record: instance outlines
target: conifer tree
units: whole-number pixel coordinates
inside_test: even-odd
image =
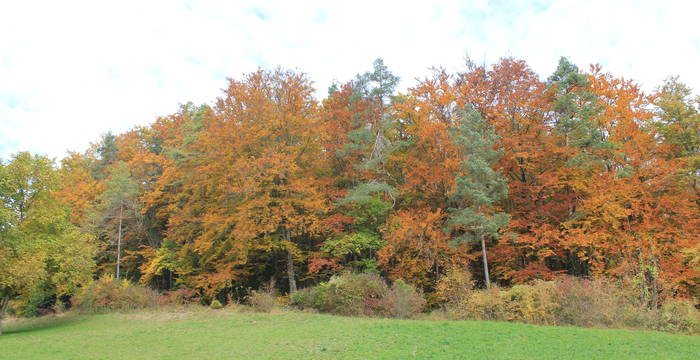
[[[128,167],[126,163],[120,162],[110,169],[109,178],[105,181],[106,189],[101,198],[101,203],[99,207],[101,219],[105,229],[106,235],[110,240],[110,244],[115,243],[114,239],[116,236],[116,276],[118,280],[121,276],[121,250],[123,243],[123,237],[125,225],[125,221],[138,218],[140,208],[136,198],[138,194],[138,187],[136,182],[132,178]]]
[[[467,106],[460,117],[458,126],[452,129],[453,141],[463,157],[460,173],[456,178],[455,188],[451,198],[453,206],[448,222],[452,230],[456,231],[455,242],[459,243],[476,241],[480,242],[483,261],[485,285],[489,288],[490,284],[486,246],[486,239],[498,239],[500,234],[499,230],[508,224],[510,218],[505,212],[499,212],[497,206],[499,202],[507,197],[508,191],[506,180],[492,168],[501,157],[500,152],[494,149],[499,139],[494,130],[482,117],[479,112]]]

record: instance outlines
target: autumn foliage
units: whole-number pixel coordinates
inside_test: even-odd
[[[122,219],[123,253],[120,263],[126,278],[166,291],[191,288],[206,300],[240,297],[274,278],[282,292],[292,292],[350,270],[372,272],[413,284],[435,301],[438,282],[451,268],[467,269],[476,286],[485,286],[483,254],[487,252],[490,281],[501,287],[568,276],[614,280],[632,290],[649,307],[659,307],[667,297],[700,297],[700,144],[698,104],[687,87],[673,77],[652,94],[643,93],[637,83],[616,77],[595,66],[584,72],[563,58],[554,74],[543,80],[521,60],[506,58],[491,66],[478,66],[468,60],[463,72],[450,73],[440,68],[403,93],[395,91],[399,80],[378,60],[371,71],[331,88],[327,97],[319,102],[306,74],[282,70],[260,70],[232,80],[212,105],[184,104],[177,113],[157,119],[153,124],[116,135],[108,134],[84,153],[73,153],[62,161],[56,198],[70,207],[70,221],[96,235],[98,272],[111,274],[115,265],[115,225],[102,204],[119,167],[138,192],[128,200],[133,213]],[[492,184],[502,182],[507,186],[495,195],[492,185],[476,188],[480,175],[473,173],[478,154],[460,136],[466,116],[478,117],[488,131],[487,168]],[[498,216],[483,233],[475,222]],[[469,208],[469,221],[454,222]]]

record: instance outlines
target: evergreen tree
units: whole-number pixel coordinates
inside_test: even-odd
[[[499,230],[508,224],[510,217],[506,213],[497,211],[497,203],[506,198],[508,193],[508,187],[505,179],[492,168],[501,157],[501,153],[495,149],[498,139],[494,129],[482,117],[478,111],[468,107],[460,116],[458,125],[453,130],[453,142],[460,152],[463,159],[461,163],[461,170],[456,179],[455,189],[450,199],[454,207],[448,220],[451,230],[458,232],[453,241],[459,243],[477,241],[481,243],[485,282],[488,289],[490,282],[486,246],[486,238],[499,239]]]
[[[374,254],[383,244],[379,230],[389,212],[393,208],[397,191],[390,183],[390,175],[385,167],[388,157],[394,149],[389,134],[395,126],[392,118],[387,111],[387,106],[391,103],[395,89],[401,79],[392,73],[379,57],[373,63],[373,70],[356,76],[353,82],[353,95],[351,99],[355,104],[353,130],[347,134],[350,141],[340,153],[341,157],[355,150],[363,155],[354,165],[363,175],[340,204],[352,204],[346,215],[353,218],[355,225],[350,228],[348,233],[328,242],[326,249],[335,254],[352,255],[354,268],[365,270],[372,270],[376,268]],[[366,221],[371,218],[380,219],[380,221]]]
[[[99,216],[106,236],[110,241],[110,245],[116,245],[116,274],[117,280],[121,276],[120,272],[121,252],[125,223],[128,220],[138,219],[140,214],[140,206],[136,198],[138,195],[138,185],[132,178],[127,163],[119,162],[112,167],[109,172],[109,176],[105,183],[106,189],[101,198],[101,202],[98,208],[100,212]],[[114,240],[116,237],[116,244]]]
[[[655,128],[665,146],[664,151],[665,157],[683,159],[685,163],[683,171],[689,181],[700,205],[700,97],[693,98],[691,88],[679,81],[677,76],[666,79],[663,86],[659,89],[655,104],[658,108],[656,115]]]
[[[604,148],[608,147],[603,134],[596,126],[595,117],[599,115],[602,108],[596,101],[596,96],[587,89],[589,82],[586,76],[580,72],[577,66],[564,57],[562,57],[555,72],[548,79],[549,87],[553,94],[553,109],[555,113],[554,130],[564,137],[564,146],[571,146],[581,148]]]
[[[103,179],[106,177],[109,166],[118,160],[117,154],[118,150],[116,142],[117,138],[113,133],[109,132],[102,136],[102,138],[96,150],[99,157],[99,160],[92,175],[97,179]]]

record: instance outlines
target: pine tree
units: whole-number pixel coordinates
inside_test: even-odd
[[[140,207],[136,200],[138,193],[138,185],[132,178],[128,167],[126,163],[118,162],[109,170],[109,178],[105,181],[106,189],[101,198],[101,203],[99,207],[101,219],[106,228],[111,228],[115,230],[108,230],[108,238],[114,238],[116,233],[116,258],[116,278],[120,279],[121,247],[122,249],[124,229],[126,220],[138,218]]]
[[[494,129],[482,117],[479,112],[467,106],[460,118],[458,126],[452,129],[453,141],[463,157],[460,174],[456,178],[455,188],[450,201],[456,206],[451,209],[451,214],[448,220],[451,230],[457,232],[454,241],[458,243],[477,241],[481,243],[485,282],[488,289],[490,282],[486,246],[486,238],[497,239],[500,234],[499,230],[507,225],[510,219],[506,213],[497,211],[498,202],[506,198],[508,193],[506,180],[492,168],[501,157],[501,153],[495,149],[498,139]]]

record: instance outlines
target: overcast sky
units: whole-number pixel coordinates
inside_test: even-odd
[[[314,81],[320,98],[334,79],[345,81],[369,69],[374,58],[382,57],[388,67],[402,78],[401,90],[411,86],[433,66],[444,66],[450,71],[461,71],[465,53],[479,62],[491,63],[506,55],[524,59],[544,79],[553,71],[560,56],[566,56],[583,68],[594,62],[616,75],[634,79],[650,92],[668,75],[677,75],[694,89],[700,89],[700,26],[696,25],[699,7],[694,1],[626,1],[604,0],[572,1],[315,1],[83,1],[58,1],[0,0],[0,159],[23,149],[59,158],[69,150],[82,151],[106,131],[121,132],[176,111],[181,102],[210,102],[220,95],[228,77],[238,77],[259,67],[270,68],[278,65],[306,72]]]

